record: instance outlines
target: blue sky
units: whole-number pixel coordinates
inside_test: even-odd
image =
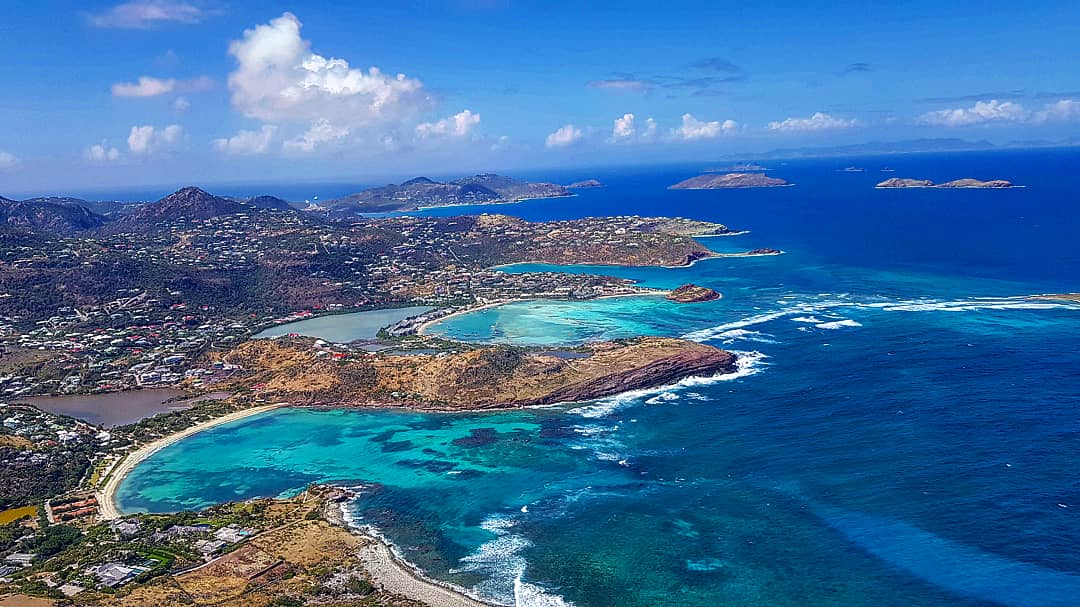
[[[1017,139],[1060,139],[1080,135],[1080,2],[895,2],[887,8],[866,2],[799,3],[693,2],[591,2],[470,0],[369,2],[247,2],[240,0],[143,0],[99,2],[9,0],[0,6],[0,34],[6,56],[0,80],[0,193],[167,183],[343,178],[361,180],[389,176],[574,165],[699,160],[781,148],[929,137],[957,137],[1002,143]]]

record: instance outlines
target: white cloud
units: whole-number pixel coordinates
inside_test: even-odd
[[[116,83],[112,85],[111,90],[113,96],[120,97],[151,97],[158,96],[170,93],[176,88],[176,79],[160,79],[148,76],[140,76],[136,82],[132,83]]]
[[[195,92],[208,90],[214,87],[214,80],[206,76],[200,76],[189,80],[163,79],[147,76],[141,76],[134,82],[123,82],[113,84],[111,88],[112,95],[116,97],[156,97],[175,92]]]
[[[973,107],[940,110],[924,113],[916,119],[917,123],[927,125],[952,127],[977,125],[998,123],[1023,122],[1028,119],[1027,113],[1021,105],[1015,102],[992,100],[986,101],[977,101]]]
[[[715,138],[725,134],[733,133],[737,129],[738,125],[734,120],[714,121],[703,121],[696,119],[691,113],[687,113],[682,116],[682,125],[672,132],[678,139],[689,140]]]
[[[351,128],[398,121],[432,105],[432,100],[421,82],[401,74],[387,75],[374,66],[366,71],[352,68],[347,60],[336,58],[328,58],[310,51],[310,42],[300,37],[301,22],[291,13],[285,13],[280,17],[245,31],[242,38],[231,43],[228,52],[236,59],[237,67],[227,78],[234,107],[247,116],[267,121],[313,123],[322,119],[339,128]]]
[[[132,127],[127,140],[129,150],[135,155],[147,155],[170,147],[179,142],[183,135],[183,129],[180,125],[175,124],[159,129],[149,125]]]
[[[472,129],[480,123],[480,115],[467,109],[457,114],[432,122],[419,123],[415,128],[417,136],[423,139],[439,136],[463,137],[469,134]]]
[[[788,117],[782,121],[773,121],[768,124],[769,129],[775,131],[787,131],[791,132],[828,130],[849,128],[857,126],[858,122],[854,119],[843,119],[821,112],[817,112],[810,116],[805,118]]]
[[[1061,99],[1053,103],[1047,104],[1043,110],[1035,114],[1034,120],[1038,122],[1054,122],[1061,121],[1080,120],[1080,101],[1069,99]]]
[[[508,136],[504,135],[497,138],[490,146],[490,150],[494,152],[502,151],[508,149],[512,144],[512,139]]]
[[[121,157],[121,152],[115,147],[110,147],[104,141],[100,144],[96,144],[89,147],[84,151],[84,156],[88,161],[104,163],[118,161]]]
[[[334,126],[328,120],[318,120],[301,136],[286,141],[283,145],[283,150],[294,152],[309,152],[324,144],[343,139],[349,135],[350,131],[347,127]]]
[[[256,155],[266,153],[278,128],[274,125],[263,125],[259,131],[242,130],[232,137],[215,139],[213,144],[216,149],[221,152],[234,155]]]
[[[566,147],[580,140],[583,136],[582,130],[571,124],[567,124],[547,136],[545,143],[546,147],[551,148],[559,148]]]
[[[147,29],[162,23],[197,24],[207,15],[205,11],[194,5],[176,0],[134,0],[114,6],[103,13],[86,15],[88,20],[92,25],[99,27],[129,29]]]
[[[642,124],[633,113],[627,113],[622,116],[614,119],[611,136],[608,140],[609,143],[644,142],[654,140],[657,132],[657,123],[652,117],[646,118]]]
[[[635,116],[631,113],[626,113],[621,118],[615,118],[611,137],[615,140],[625,140],[634,136],[636,132],[635,123]]]
[[[6,171],[9,170],[15,170],[21,166],[21,160],[13,154],[5,151],[0,151],[0,170]]]
[[[184,97],[178,97],[173,101],[172,106],[175,111],[182,113],[187,111],[190,109],[191,105],[190,101]]]

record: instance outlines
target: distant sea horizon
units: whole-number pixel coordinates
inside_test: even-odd
[[[390,173],[354,178],[338,176],[312,179],[212,181],[202,182],[195,179],[180,182],[108,187],[64,187],[51,189],[0,191],[1,196],[18,199],[48,196],[67,196],[93,201],[113,201],[125,203],[153,202],[183,187],[196,186],[220,196],[246,197],[272,195],[293,202],[326,200],[393,183],[399,183],[422,175],[442,182],[479,173],[495,173],[532,181],[542,181],[567,185],[576,181],[607,175],[615,175],[628,171],[646,171],[658,169],[681,169],[689,177],[705,172],[745,163],[762,164],[770,169],[784,165],[835,161],[842,164],[846,160],[924,157],[954,157],[959,155],[1036,154],[1080,149],[1076,144],[1048,144],[1047,147],[978,147],[945,151],[876,152],[867,154],[799,154],[771,156],[767,153],[721,156],[713,160],[664,162],[608,163],[593,165],[488,169],[480,167],[472,171],[438,171],[394,174]]]

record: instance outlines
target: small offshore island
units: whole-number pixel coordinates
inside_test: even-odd
[[[690,178],[671,186],[667,189],[725,189],[771,187],[787,186],[792,185],[785,180],[780,178],[770,177],[758,172],[753,173],[743,172],[735,173],[713,174],[709,173]]]
[[[937,188],[948,189],[952,188],[991,189],[998,189],[1019,187],[1006,180],[994,180],[984,181],[968,178],[955,180],[943,183],[937,184],[930,180],[903,178],[891,178],[876,184],[875,188],[883,189],[896,188]]]
[[[677,288],[667,295],[668,300],[680,303],[695,303],[713,301],[721,298],[721,294],[712,289],[693,284],[686,284]]]
[[[589,188],[603,187],[603,184],[599,180],[590,178],[585,180],[574,182],[565,186],[567,189]]]

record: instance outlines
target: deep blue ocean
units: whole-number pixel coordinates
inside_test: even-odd
[[[500,604],[604,606],[819,605],[943,605],[1072,606],[1080,603],[1080,305],[1026,299],[1026,295],[1080,291],[1080,199],[1070,182],[1080,171],[1080,150],[769,161],[770,173],[797,184],[786,188],[672,192],[665,187],[700,172],[706,165],[626,168],[524,175],[559,182],[594,177],[608,185],[567,198],[438,213],[501,212],[535,220],[602,215],[673,215],[717,221],[749,234],[701,240],[716,251],[733,252],[768,246],[785,251],[780,257],[710,259],[682,269],[561,268],[619,275],[667,289],[690,281],[722,291],[723,300],[683,306],[656,297],[514,304],[449,319],[434,330],[460,339],[528,344],[560,344],[640,334],[683,336],[740,352],[740,371],[645,392],[545,409],[481,414],[283,410],[207,431],[163,450],[137,468],[120,489],[121,506],[129,510],[168,511],[253,496],[287,494],[317,480],[365,488],[348,509],[355,522],[379,528],[406,559],[433,575]],[[1007,179],[1027,187],[1004,190],[874,190],[874,183],[893,176],[945,181],[958,178]]]

